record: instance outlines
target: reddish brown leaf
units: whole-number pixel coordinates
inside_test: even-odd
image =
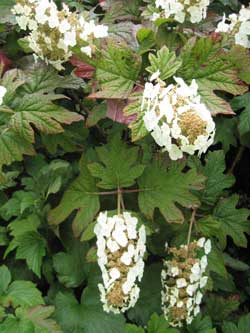
[[[12,65],[12,61],[6,56],[4,52],[0,51],[0,66],[2,69],[2,74],[4,74]]]
[[[92,66],[79,60],[76,56],[72,56],[70,60],[71,64],[77,68],[74,70],[74,74],[79,77],[81,78],[85,78],[90,79],[92,78],[95,71],[95,68]]]
[[[128,116],[125,116],[123,112],[124,108],[130,103],[126,100],[122,100],[110,99],[107,102],[107,117],[117,122],[128,125],[129,124],[136,119],[136,114]]]

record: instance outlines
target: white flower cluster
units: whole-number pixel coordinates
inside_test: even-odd
[[[151,80],[157,79],[157,83],[147,82],[144,89],[141,110],[145,113],[143,118],[146,129],[150,132],[156,143],[163,148],[164,151],[168,151],[171,159],[176,160],[183,157],[183,152],[193,155],[197,150],[199,154],[205,153],[208,148],[214,141],[215,129],[215,125],[210,112],[205,105],[201,103],[198,93],[198,87],[194,79],[189,87],[181,78],[175,78],[177,85],[172,84],[166,87],[164,83],[158,79],[159,72],[152,75]]]
[[[250,48],[250,6],[247,8],[243,6],[242,7],[238,15],[234,13],[234,14],[229,15],[228,19],[224,14],[222,21],[218,24],[216,31],[217,32],[229,33],[230,35],[234,36],[235,42],[237,44],[242,46],[246,48]]]
[[[5,87],[4,86],[0,86],[0,105],[2,105],[3,101],[3,97],[4,97],[7,91]]]
[[[64,4],[62,10],[58,10],[56,5],[53,0],[17,0],[17,4],[13,8],[13,12],[16,16],[16,19],[18,24],[22,30],[29,30],[29,34],[27,38],[29,48],[35,52],[36,56],[49,63],[59,70],[63,69],[62,63],[68,60],[72,55],[72,48],[77,46],[81,47],[81,51],[91,57],[93,47],[94,38],[102,38],[108,36],[108,28],[103,25],[95,25],[93,20],[87,22],[83,16],[75,12],[70,12],[68,6]]]
[[[101,212],[98,217],[94,231],[97,237],[97,251],[98,261],[102,274],[103,283],[98,285],[100,292],[104,311],[117,313],[125,311],[135,305],[138,299],[140,290],[136,282],[142,279],[144,268],[144,263],[143,259],[146,248],[145,244],[146,240],[146,233],[144,225],[140,226],[139,230],[137,230],[138,219],[132,216],[130,212],[123,212],[123,214],[108,217],[107,212]]]
[[[204,238],[202,238],[197,241],[192,242],[189,246],[185,245],[181,246],[179,249],[175,248],[169,249],[169,252],[172,256],[171,260],[165,260],[161,276],[163,289],[162,292],[162,307],[166,320],[168,320],[172,326],[182,327],[184,323],[190,324],[194,318],[200,311],[200,306],[203,296],[202,289],[207,285],[208,278],[205,274],[207,266],[207,256],[211,250],[211,241]]]
[[[155,3],[156,8],[160,10],[160,12],[155,12],[152,16],[153,21],[159,18],[168,18],[173,17],[177,22],[183,23],[187,18],[192,23],[197,23],[206,17],[207,13],[207,8],[210,2],[209,0],[156,0]]]

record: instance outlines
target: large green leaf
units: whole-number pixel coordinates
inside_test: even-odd
[[[238,119],[236,118],[216,117],[216,133],[215,137],[214,144],[218,143],[218,142],[222,144],[223,151],[226,153],[228,152],[231,146],[236,147],[237,145],[237,127]]]
[[[226,298],[219,296],[215,294],[210,294],[208,298],[206,300],[206,306],[205,310],[210,316],[214,322],[218,323],[222,323],[222,321],[227,319],[232,313],[238,310],[240,303],[238,299],[236,298],[230,297]]]
[[[94,163],[87,165],[92,175],[93,176],[102,180],[96,185],[101,188],[108,189],[120,188],[132,186],[137,178],[143,174],[144,166],[138,163],[138,147],[129,148],[116,134],[110,141],[107,145],[100,147],[96,148],[97,154],[101,163]]]
[[[3,333],[34,333],[34,328],[33,324],[29,321],[24,319],[25,320],[19,320],[21,319],[14,317],[12,314],[5,319],[3,323],[0,324],[0,332]]]
[[[106,50],[103,50],[100,58],[97,62],[96,76],[102,90],[92,95],[93,97],[102,98],[116,98],[123,99],[128,97],[131,92],[138,77],[141,65],[141,61],[140,57],[129,48],[124,45],[114,44],[109,44]]]
[[[199,314],[187,328],[187,331],[190,333],[216,333],[216,329],[215,328],[211,328],[213,327],[211,319],[209,316],[202,318]]]
[[[242,110],[243,110],[240,115],[239,118],[238,130],[239,130],[241,136],[250,132],[250,93],[246,93],[246,94],[234,98],[232,102],[232,106],[235,111]]]
[[[100,332],[105,333],[109,333],[113,332],[118,333],[126,333],[124,318],[120,315],[108,314],[103,311],[97,287],[87,287],[82,295],[81,302],[80,304],[73,295],[68,292],[61,292],[57,294],[55,302],[56,308],[56,318],[64,329],[64,333],[95,333]]]
[[[250,314],[248,314],[241,317],[238,323],[238,325],[233,324],[235,323],[229,322],[224,322],[222,326],[222,329],[223,333],[247,333],[249,332],[250,322]]]
[[[128,317],[131,321],[143,326],[146,325],[152,314],[153,313],[161,313],[161,282],[160,277],[162,266],[159,264],[155,263],[150,265],[145,268],[144,275],[141,283],[140,290],[141,288],[139,299],[136,304],[134,308],[131,308],[128,312]]]
[[[54,306],[40,306],[40,305],[28,309],[26,308],[20,309],[20,308],[16,310],[16,317],[12,315],[9,315],[0,326],[0,332],[5,333],[63,333],[56,321],[50,318],[49,317],[53,314],[54,310]]]
[[[5,252],[5,257],[12,251],[16,249],[16,259],[22,259],[26,260],[28,267],[39,277],[41,277],[41,271],[42,259],[45,255],[46,251],[46,242],[44,238],[40,234],[37,230],[40,224],[40,220],[38,216],[34,214],[30,214],[27,218],[20,218],[15,220],[10,223],[8,227],[10,231],[10,234],[13,238],[9,244],[8,248]]]
[[[213,215],[216,220],[220,223],[221,233],[218,235],[220,239],[223,248],[226,244],[226,240],[227,236],[231,237],[236,245],[242,247],[247,247],[247,240],[244,232],[250,233],[250,225],[248,219],[250,212],[249,210],[244,208],[238,209],[236,207],[238,203],[239,199],[238,195],[235,194],[228,198],[220,201],[213,211]]]
[[[190,81],[194,78],[197,82],[202,100],[214,116],[219,113],[226,114],[233,114],[232,108],[227,101],[215,94],[215,91],[221,91],[229,93],[233,95],[240,95],[248,90],[247,86],[237,77],[237,70],[233,64],[227,59],[220,45],[214,43],[211,38],[202,38],[197,41],[195,38],[189,40],[182,53],[182,57],[183,64],[178,73],[184,80]]]
[[[225,161],[225,155],[223,151],[219,151],[209,152],[207,156],[205,166],[203,166],[197,158],[194,162],[195,162],[198,172],[202,173],[206,178],[206,184],[204,189],[201,193],[201,201],[205,204],[213,206],[223,193],[224,190],[231,187],[234,183],[235,180],[233,175],[227,175],[224,173],[226,168]]]
[[[44,303],[41,293],[36,287],[35,284],[29,281],[21,281],[15,280],[17,281],[12,282],[8,289],[7,293],[7,297],[8,301],[11,301],[14,306],[22,305],[23,306],[30,306],[28,307],[39,305],[43,305]]]
[[[16,248],[17,246],[16,255],[16,259],[22,259],[26,260],[28,266],[37,276],[41,277],[41,270],[42,260],[46,253],[46,242],[44,238],[37,232],[32,231],[34,232],[27,232],[20,236],[16,238],[14,242]]]
[[[26,95],[21,98],[14,101],[10,106],[13,112],[11,115],[9,122],[10,126],[25,139],[30,142],[34,142],[34,130],[31,125],[33,125],[42,132],[46,134],[54,134],[58,133],[63,132],[63,127],[62,129],[61,123],[70,124],[75,121],[79,121],[83,118],[75,112],[71,112],[60,106],[47,101],[48,98],[37,95]]]
[[[94,179],[91,175],[86,165],[85,166],[86,161],[82,160],[80,164],[80,174],[64,194],[64,195],[60,203],[57,207],[50,211],[48,218],[50,223],[57,225],[63,222],[74,210],[78,210],[77,214],[73,222],[73,230],[75,235],[79,236],[83,230],[85,230],[90,222],[92,222],[100,207],[99,200],[98,191]]]
[[[0,269],[1,276],[0,283],[0,304],[2,305],[9,306],[11,303],[13,307],[22,306],[30,307],[38,305],[43,305],[44,301],[41,295],[41,292],[36,288],[35,284],[29,281],[17,280],[11,283],[11,276],[9,271],[6,266],[1,266]]]
[[[72,288],[77,287],[82,283],[87,276],[89,266],[86,262],[86,254],[88,250],[88,245],[85,243],[83,244],[76,240],[75,239],[72,245],[66,252],[60,252],[53,256],[53,266],[56,272],[57,272],[57,276],[60,282],[68,288]]]
[[[166,171],[163,167],[159,167],[155,162],[155,164],[148,166],[145,170],[143,174],[139,179],[139,184],[141,191],[139,194],[139,206],[141,211],[148,217],[152,219],[154,214],[154,210],[158,208],[167,221],[171,223],[183,223],[184,219],[183,214],[176,204],[186,207],[199,206],[199,201],[197,197],[189,191],[193,189],[202,189],[204,180],[205,180],[204,176],[200,175],[193,169],[192,169],[187,172],[183,173],[183,165],[174,164]]]
[[[52,306],[44,306],[41,305],[34,307],[27,310],[24,313],[25,318],[26,318],[32,322],[35,328],[35,333],[61,333],[63,332],[55,320],[50,318],[53,314],[55,310],[56,309]]]
[[[23,159],[23,155],[31,155],[35,154],[35,152],[32,146],[27,140],[11,129],[1,129],[0,127],[0,157],[1,155],[0,164],[0,168],[4,165],[8,165],[15,161],[20,161]]]
[[[57,71],[51,66],[48,66],[40,62],[36,63],[30,62],[33,60],[28,57],[28,68],[27,65],[24,69],[25,71],[25,83],[19,88],[18,93],[22,95],[38,93],[38,94],[53,93],[55,89],[62,88],[73,89],[77,89],[82,86],[83,86],[84,82],[83,80],[73,75],[63,76],[59,75]]]
[[[13,14],[11,12],[12,7],[15,5],[15,0],[1,0],[0,3],[0,23],[11,23],[11,24],[15,23],[15,18]]]

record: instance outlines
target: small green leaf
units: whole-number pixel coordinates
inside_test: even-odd
[[[174,328],[170,328],[168,323],[162,314],[161,316],[160,316],[155,313],[151,316],[151,317],[148,323],[148,333],[177,333],[180,331]]]
[[[144,111],[141,110],[141,106],[142,96],[141,94],[137,94],[134,96],[130,96],[131,102],[124,109],[123,111],[125,115],[126,116],[137,115],[136,120],[132,121],[129,125],[129,127],[131,130],[132,137],[132,141],[136,141],[141,139],[146,136],[148,132],[145,126],[143,118],[144,116]]]
[[[149,61],[151,65],[145,69],[151,74],[155,73],[158,69],[160,72],[160,76],[159,76],[163,81],[173,76],[180,67],[182,63],[182,61],[177,59],[176,58],[175,52],[170,52],[168,48],[164,45],[159,51],[158,50],[156,55],[155,55],[151,53],[149,55]]]
[[[145,333],[144,329],[141,327],[131,324],[127,324],[126,327],[126,332],[129,333]]]
[[[5,294],[11,281],[11,276],[10,272],[7,267],[8,266],[3,265],[1,266],[0,267],[0,294]]]

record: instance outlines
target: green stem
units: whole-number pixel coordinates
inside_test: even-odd
[[[187,240],[187,249],[188,247],[187,254],[188,254],[190,242],[191,242],[192,231],[195,220],[196,212],[197,208],[192,208],[193,212],[192,210],[192,214],[190,220],[188,233]]]
[[[87,192],[87,194],[94,195],[114,195],[118,194],[118,190],[114,190],[114,191],[91,192]],[[123,193],[137,193],[151,190],[153,189],[134,189],[128,190],[120,189],[120,192]]]
[[[241,146],[238,151],[229,170],[228,170],[227,174],[233,174],[235,168],[238,162],[240,161],[245,149],[245,147]]]
[[[117,214],[120,215],[121,213],[121,199],[122,193],[119,187],[118,186],[117,195]]]

